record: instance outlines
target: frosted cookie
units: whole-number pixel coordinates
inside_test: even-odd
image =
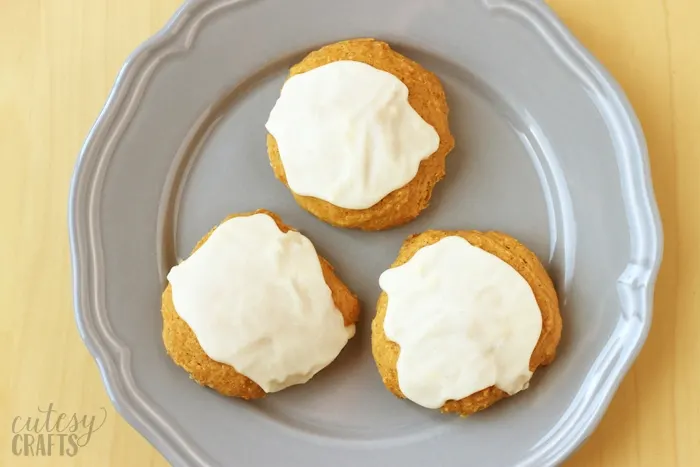
[[[498,232],[458,231],[428,231],[406,239],[391,268],[380,276],[381,293],[372,325],[372,352],[384,384],[397,397],[406,398],[424,407],[465,416],[486,408],[503,398],[527,388],[534,370],[554,360],[562,329],[556,291],[545,269],[533,253],[512,237]]]
[[[444,177],[446,156],[455,145],[448,124],[448,107],[442,85],[436,76],[415,62],[392,50],[386,43],[372,39],[355,39],[329,45],[311,53],[293,67],[266,124],[268,153],[275,176],[289,187],[299,205],[322,220],[336,226],[369,230],[381,230],[409,222],[428,206],[435,184]]]
[[[162,296],[163,339],[168,355],[197,382],[227,396],[255,399],[296,384],[304,383],[333,361],[354,333],[360,306],[356,297],[334,273],[331,265],[317,253],[308,239],[281,221],[273,212],[259,210],[253,213],[231,215],[200,240],[189,258],[173,268],[168,275],[169,283]]]

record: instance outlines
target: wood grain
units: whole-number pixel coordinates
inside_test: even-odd
[[[1,256],[5,264],[0,270],[0,343],[2,350],[0,392],[0,465],[25,466],[163,466],[167,464],[149,444],[115,413],[102,385],[96,365],[83,346],[73,320],[66,210],[69,181],[78,151],[128,53],[161,26],[178,6],[179,0],[0,0],[0,155],[4,169],[0,172]],[[642,122],[649,145],[655,187],[666,234],[665,257],[655,298],[655,319],[648,342],[619,391],[598,430],[567,464],[572,467],[645,466],[700,466],[700,271],[700,37],[700,3],[696,0],[550,0],[551,5],[587,47],[603,62],[625,89]],[[106,423],[75,457],[15,457],[11,451],[11,425],[15,416],[36,415],[37,406],[45,407],[51,402],[63,413],[99,414],[102,406],[107,410]]]

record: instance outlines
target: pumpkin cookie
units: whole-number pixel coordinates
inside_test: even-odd
[[[443,88],[437,77],[415,62],[391,49],[387,43],[372,39],[354,39],[331,44],[309,54],[290,70],[290,79],[335,62],[359,62],[392,75],[400,81],[408,91],[408,101],[417,118],[434,129],[436,150],[430,149],[423,158],[415,162],[416,171],[407,170],[406,182],[390,191],[380,190],[384,195],[368,206],[361,208],[342,207],[327,200],[301,194],[290,188],[297,203],[303,208],[322,220],[335,226],[368,230],[381,230],[407,223],[417,217],[428,205],[435,184],[445,176],[445,160],[455,143],[448,125],[448,106]],[[398,115],[395,109],[401,107],[393,104],[376,110],[378,116],[358,132],[355,126],[358,112],[347,111],[348,118],[332,129],[343,130],[341,138],[359,138],[346,145],[352,151],[327,142],[338,142],[326,134],[303,138],[290,128],[284,128],[290,137],[301,139],[294,149],[303,153],[308,144],[326,145],[315,148],[318,157],[313,170],[328,161],[323,155],[333,156],[339,151],[348,156],[354,171],[337,167],[338,172],[351,178],[327,180],[327,173],[332,177],[341,176],[334,172],[332,163],[322,177],[331,190],[344,190],[349,186],[362,192],[361,188],[352,185],[358,180],[367,178],[366,186],[375,187],[373,180],[382,179],[399,170],[357,168],[357,150],[364,150],[369,144],[373,148],[392,147],[395,152],[386,160],[402,161],[415,145],[409,138],[421,127],[412,120],[405,130],[397,129],[401,122],[407,122],[410,116],[393,118],[385,115]],[[278,142],[270,132],[267,137],[268,154],[275,176],[289,187],[295,184],[290,183]],[[319,112],[331,112],[330,116],[335,117],[333,108],[324,107],[325,100],[319,96],[320,103],[308,113],[313,118]],[[376,121],[384,122],[387,136],[378,143],[371,139],[381,132]],[[345,100],[346,94],[337,90],[330,100],[352,105]],[[294,107],[289,107],[283,123],[289,125],[295,115]],[[338,77],[347,76],[340,70],[322,83],[338,81]],[[351,80],[348,89],[357,93],[360,85]],[[367,98],[370,106],[386,97],[382,94],[380,98]],[[366,88],[371,88],[375,81],[370,80]],[[322,118],[321,124],[334,118]],[[382,181],[389,186],[395,186],[388,182]],[[315,94],[307,90],[311,97]]]
[[[372,324],[372,351],[379,372],[386,387],[399,398],[409,398],[424,406],[465,416],[487,408],[510,394],[493,384],[494,380],[506,381],[511,394],[527,388],[529,378],[538,367],[549,364],[554,360],[562,329],[557,295],[551,279],[536,256],[516,239],[499,232],[457,231],[437,231],[433,230],[409,237],[402,246],[397,258],[388,271],[394,277],[379,280],[383,290],[377,302],[377,313]],[[434,248],[450,239],[454,244],[451,249],[435,250],[430,258],[422,252],[425,247]],[[410,347],[402,358],[402,347],[387,336],[387,329],[402,338]],[[449,388],[456,382],[474,390],[456,398]],[[519,375],[508,366],[514,357],[522,367]],[[431,264],[441,264],[440,275],[425,268]],[[457,355],[444,353],[465,348],[470,350]],[[400,283],[408,277],[415,277],[415,284]],[[458,254],[463,250],[468,261],[461,263]],[[409,312],[413,302],[421,315]],[[524,346],[517,343],[519,338],[530,339]],[[394,313],[391,324],[387,318],[387,310]],[[479,269],[482,259],[490,268]],[[414,397],[407,396],[406,389],[410,389]],[[470,263],[474,265],[472,269],[463,267]],[[405,357],[404,367],[398,362]],[[408,290],[401,296],[401,287]],[[503,284],[508,290],[498,289]],[[395,299],[394,308],[389,307]]]
[[[184,290],[183,281],[192,280],[181,276],[177,282],[169,283],[162,295],[163,341],[168,355],[198,383],[211,388],[224,395],[249,399],[257,399],[288,386],[305,382],[329,363],[352,335],[359,315],[359,304],[357,298],[335,274],[331,265],[318,254],[315,266],[315,258],[304,257],[310,267],[300,272],[306,275],[318,275],[316,282],[307,287],[304,277],[297,279],[299,264],[292,256],[284,256],[287,251],[296,252],[311,245],[301,234],[290,238],[287,234],[297,231],[283,223],[277,215],[264,209],[251,213],[237,214],[227,217],[220,226],[213,229],[198,242],[187,261],[191,260],[219,228],[231,220],[263,215],[269,217],[275,224],[265,226],[266,231],[279,229],[277,236],[278,242],[270,247],[270,261],[283,272],[291,271],[291,280],[268,281],[262,274],[267,270],[255,263],[256,257],[246,258],[245,269],[238,277],[245,281],[245,276],[260,278],[263,283],[250,285],[249,297],[244,290],[234,297],[233,307],[227,300],[227,277],[222,282],[224,286],[212,289],[205,284],[198,289]],[[180,286],[180,304],[189,308],[202,303],[226,308],[207,322],[198,318],[193,321],[199,328],[201,335],[196,334],[177,310],[173,298],[173,289]],[[231,354],[260,378],[259,384],[232,365],[215,360],[200,345],[200,337],[207,337],[209,346],[225,356]],[[333,329],[326,328],[319,338],[298,342],[303,336],[318,335],[318,329],[310,328],[309,319],[315,328],[324,323],[332,323]],[[205,270],[208,265],[220,266],[215,261],[200,258],[196,259]],[[312,359],[309,365],[300,372],[296,363],[303,358]],[[231,350],[224,341],[237,339],[244,341]],[[201,293],[216,296],[209,301],[198,301]],[[275,377],[268,365],[282,371],[283,378]],[[326,360],[315,361],[315,354],[326,352]],[[229,231],[224,241],[233,242],[235,231]],[[326,307],[313,315],[319,301]],[[223,265],[235,273],[238,266]],[[214,257],[225,255],[226,251],[216,251]],[[195,306],[201,315],[210,312]],[[277,333],[273,339],[268,335],[271,330]],[[239,318],[229,318],[234,310]],[[236,311],[236,305],[244,306],[243,310]],[[267,392],[260,384],[270,385]],[[335,334],[334,341],[325,334]],[[237,279],[234,273],[230,278],[232,282]],[[260,294],[259,302],[252,294]],[[289,366],[290,374],[283,373]]]

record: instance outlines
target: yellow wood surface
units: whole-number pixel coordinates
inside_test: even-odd
[[[128,53],[163,24],[177,7],[179,0],[0,0],[0,248],[0,350],[0,466],[166,466],[161,456],[112,409],[95,364],[81,342],[73,318],[66,207],[70,176],[81,144],[103,104],[117,72]],[[551,5],[587,47],[608,67],[627,93],[643,124],[650,151],[654,183],[665,227],[665,257],[657,288],[654,323],[646,347],[621,387],[599,429],[566,465],[579,467],[638,466],[700,466],[700,142],[700,0],[550,0]],[[11,453],[12,421],[18,416],[36,416],[38,407],[45,409],[53,401],[56,411],[100,416],[100,407],[106,407],[106,423],[75,456],[17,457]]]

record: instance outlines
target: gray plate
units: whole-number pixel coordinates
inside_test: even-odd
[[[561,462],[594,428],[642,344],[650,327],[652,290],[661,255],[661,227],[651,187],[645,144],[637,121],[621,90],[542,3],[532,0],[247,0],[190,0],[164,29],[130,57],[80,155],[70,196],[70,223],[77,323],[85,343],[97,361],[116,409],[175,465],[280,466],[284,465],[339,466],[545,466]],[[383,387],[370,355],[369,326],[378,292],[377,277],[391,263],[405,235],[429,228],[500,229],[520,238],[547,264],[560,293],[565,326],[558,361],[535,376],[531,389],[467,420],[442,415],[393,398]],[[412,224],[390,232],[366,233],[331,228],[298,208],[287,190],[274,178],[266,156],[264,123],[290,65],[321,44],[358,36],[380,37],[438,74],[446,87],[457,146],[448,159],[446,179],[438,185],[432,206]],[[167,269],[228,213],[268,207],[308,235],[365,304],[358,333],[334,364],[308,383],[253,403],[227,399],[190,381],[166,356],[161,340],[160,294]]]

